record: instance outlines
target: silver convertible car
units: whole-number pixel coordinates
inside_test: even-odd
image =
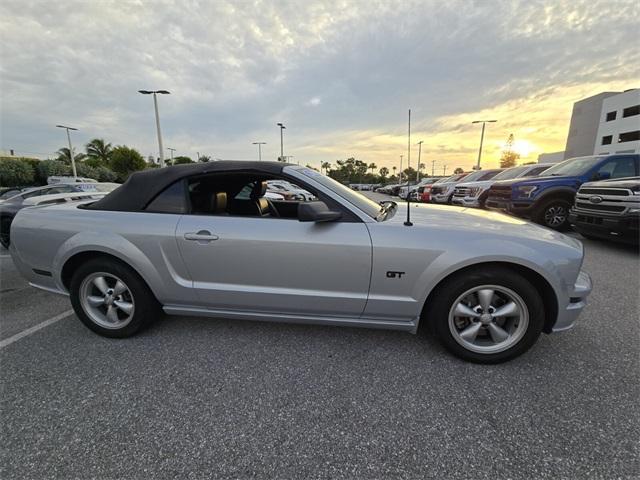
[[[413,332],[424,329],[436,335],[447,349],[466,360],[485,363],[503,362],[527,351],[541,334],[571,329],[591,289],[590,277],[581,270],[583,251],[581,242],[554,231],[498,213],[433,205],[410,204],[411,222],[405,222],[405,208],[389,201],[381,205],[311,169],[277,162],[217,162],[176,166],[133,174],[126,183],[100,200],[22,209],[11,225],[11,254],[22,275],[34,286],[69,296],[78,318],[91,330],[107,337],[128,337],[151,323],[163,310],[166,314],[384,328]],[[312,201],[277,201],[264,198],[268,180],[284,180],[314,195]]]

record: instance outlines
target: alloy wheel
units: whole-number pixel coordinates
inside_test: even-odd
[[[544,215],[544,219],[547,226],[552,227],[556,227],[560,226],[566,222],[567,216],[567,210],[564,206],[558,205],[554,205],[548,208],[547,208]]]
[[[494,285],[481,285],[468,290],[458,297],[451,307],[449,315],[449,328],[454,339],[465,348],[476,353],[492,354],[504,351],[510,348],[520,341],[526,333],[529,322],[529,315],[527,307],[521,297],[512,290],[505,287]]]
[[[96,272],[83,279],[80,288],[80,302],[84,311],[91,320],[102,327],[110,329],[120,329],[130,323],[134,315],[135,305],[133,296],[127,285],[119,278],[112,274],[103,272]]]

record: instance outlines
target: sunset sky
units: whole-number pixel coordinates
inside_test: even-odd
[[[406,132],[407,108],[412,108],[414,142],[423,140],[423,164],[436,160],[436,172],[475,164],[481,128],[470,121],[491,118],[499,121],[487,127],[483,167],[496,166],[503,143],[512,132],[523,161],[536,160],[539,153],[564,150],[573,101],[604,91],[619,91],[640,86],[639,9],[635,1],[386,1],[287,1],[146,2],[142,1],[30,2],[7,0],[0,3],[0,150],[45,158],[66,144],[64,133],[53,126],[62,123],[80,128],[72,137],[77,148],[95,137],[137,148],[144,156],[158,155],[151,97],[138,94],[138,89],[168,89],[172,94],[159,98],[164,145],[176,149],[176,155],[196,156],[196,152],[224,159],[257,159],[254,141],[266,141],[262,158],[274,160],[280,152],[278,122],[285,123],[285,154],[304,164],[354,157],[383,166],[397,165],[407,149]],[[411,153],[414,165],[418,148]]]

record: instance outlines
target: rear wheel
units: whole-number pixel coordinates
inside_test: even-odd
[[[542,300],[536,289],[522,276],[508,269],[495,267],[469,272],[452,277],[439,286],[426,312],[426,320],[430,323],[443,345],[451,352],[462,359],[478,363],[500,363],[516,357],[527,351],[535,342],[541,333],[544,323],[544,314]]]
[[[9,248],[10,244],[10,230],[12,219],[8,217],[2,217],[0,220],[0,243],[4,248]]]
[[[135,271],[119,262],[104,258],[99,258],[85,263],[74,272],[71,281],[70,290],[71,302],[76,314],[85,325],[94,332],[107,337],[122,338],[130,336],[147,326],[161,314],[160,306],[147,285]]]
[[[533,217],[535,222],[542,225],[555,230],[566,230],[569,226],[569,213],[571,205],[567,200],[555,199],[544,203],[536,212]]]

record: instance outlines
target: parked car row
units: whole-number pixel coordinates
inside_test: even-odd
[[[92,182],[72,183],[57,183],[39,187],[33,187],[8,190],[4,192],[0,201],[0,244],[6,248],[10,246],[10,229],[13,219],[19,210],[28,206],[33,206],[42,203],[57,203],[64,202],[66,197],[80,198],[77,195],[83,193],[95,194],[96,198],[100,194],[104,194],[110,192],[121,185],[107,182],[100,183],[93,181]],[[33,201],[37,198],[38,202]]]

